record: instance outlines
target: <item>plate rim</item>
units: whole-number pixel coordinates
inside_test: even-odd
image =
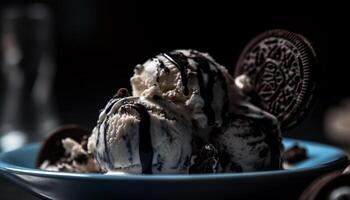
[[[98,173],[86,173],[64,172],[56,172],[24,167],[9,163],[6,158],[7,155],[18,151],[22,151],[36,148],[40,144],[38,143],[26,145],[20,148],[10,151],[0,153],[0,173],[36,176],[41,177],[67,179],[75,180],[78,178],[84,180],[109,180],[128,181],[132,180],[139,181],[183,181],[206,180],[229,179],[247,177],[245,178],[254,177],[266,177],[296,174],[311,172],[317,170],[325,170],[337,166],[341,166],[350,163],[346,152],[339,148],[327,144],[305,140],[287,138],[283,138],[293,143],[306,143],[309,145],[323,146],[337,151],[338,157],[331,161],[318,165],[307,167],[284,170],[263,171],[255,172],[233,173],[207,174],[154,174],[150,175],[138,174],[109,174],[109,175]]]

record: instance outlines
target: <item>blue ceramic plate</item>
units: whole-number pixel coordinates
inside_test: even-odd
[[[119,199],[134,198],[157,199],[186,199],[190,198],[213,199],[223,198],[238,199],[261,199],[272,198],[295,199],[312,180],[321,174],[344,167],[347,162],[346,154],[341,150],[331,146],[317,143],[291,139],[284,139],[284,143],[286,148],[290,147],[293,143],[297,142],[302,146],[307,148],[309,158],[295,165],[292,169],[263,172],[245,173],[208,174],[194,175],[112,175],[71,173],[51,172],[35,169],[35,162],[38,151],[38,145],[31,145],[9,152],[0,155],[0,173],[11,180],[39,197],[53,199]]]

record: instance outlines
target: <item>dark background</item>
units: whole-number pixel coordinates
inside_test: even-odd
[[[98,112],[120,87],[129,87],[129,79],[133,72],[133,67],[158,53],[174,49],[191,48],[210,53],[218,62],[224,65],[233,73],[236,61],[245,44],[256,35],[267,30],[277,28],[287,29],[302,34],[310,40],[318,55],[322,76],[320,80],[320,92],[314,108],[307,119],[299,126],[283,135],[293,137],[328,142],[324,137],[323,124],[323,118],[327,108],[339,102],[350,94],[348,74],[347,51],[342,50],[348,41],[346,30],[346,18],[339,13],[324,12],[315,8],[301,8],[286,10],[285,5],[275,8],[267,7],[254,10],[248,5],[233,4],[229,5],[214,3],[198,3],[189,5],[185,2],[150,4],[142,5],[136,2],[122,2],[90,0],[63,0],[59,1],[41,1],[51,6],[54,19],[55,56],[57,67],[57,73],[54,87],[55,95],[55,102],[62,123],[76,123],[92,128],[97,120]],[[15,192],[22,195],[12,184],[1,180],[1,194]],[[6,6],[3,1],[0,6]]]

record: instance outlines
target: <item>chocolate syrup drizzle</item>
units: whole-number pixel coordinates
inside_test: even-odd
[[[203,109],[208,118],[208,125],[213,125],[213,124],[215,120],[215,113],[212,108],[211,104],[213,100],[213,94],[214,78],[214,74],[212,70],[210,68],[209,64],[205,58],[199,55],[194,58],[193,58],[198,64],[197,70],[197,75],[198,83],[200,88],[200,92],[205,104]],[[207,83],[205,83],[203,75],[203,73],[207,74],[208,79]]]
[[[101,158],[106,162],[104,163],[108,163],[108,166],[111,167],[113,166],[112,162],[110,157],[109,150],[107,142],[107,136],[108,124],[105,123],[109,120],[109,116],[108,114],[110,110],[117,101],[119,99],[113,98],[107,103],[107,105],[104,111],[107,116],[106,117],[103,121],[98,121],[97,124],[98,133],[97,137],[96,146],[98,146],[100,142],[100,138],[101,134],[100,127],[103,123],[104,124],[104,128],[103,133],[105,134],[102,134],[103,138],[102,141],[105,148],[104,153],[102,153]],[[101,164],[101,163],[98,158],[97,161],[98,162],[100,166]]]
[[[210,63],[215,66],[217,65],[209,59],[195,52],[190,52],[196,56],[191,57],[194,61],[198,63],[197,68],[197,77],[200,93],[203,99],[205,104],[203,109],[205,114],[208,118],[208,125],[213,125],[215,122],[215,113],[211,105],[214,98],[213,93],[213,88],[216,80],[223,82],[222,86],[224,90],[225,94],[225,98],[227,99],[227,93],[226,82],[222,73],[219,69],[215,71],[210,68]],[[188,78],[186,74],[186,69],[188,66],[187,57],[180,52],[178,53],[163,53],[162,55],[175,65],[179,69],[182,81],[184,88],[184,95],[188,95],[189,90],[188,89]],[[223,111],[228,108],[228,103],[224,103],[223,107]],[[207,81],[208,82],[204,81],[204,74],[206,74],[208,78]]]
[[[159,68],[157,68],[157,75],[156,80],[159,84],[160,79],[159,81],[160,77],[160,70],[164,70],[165,72],[165,73],[169,74],[170,72],[169,68],[166,67],[163,62],[159,59],[157,59],[159,63]]]
[[[182,83],[184,88],[183,87],[183,92],[185,96],[189,95],[188,82],[188,78],[186,73],[187,65],[181,64],[177,61],[173,57],[166,53],[162,53],[162,55],[176,66],[180,72],[181,76]]]
[[[131,108],[135,109],[138,113],[140,118],[139,133],[139,153],[142,170],[142,174],[152,174],[153,149],[151,141],[150,126],[150,117],[148,111],[144,105],[138,103],[134,104],[134,101],[128,101],[123,98],[117,98],[115,97],[109,101],[104,111],[107,115],[103,122],[98,122],[98,130],[97,145],[99,142],[100,134],[102,133],[100,130],[100,126],[104,123],[103,136],[103,144],[105,148],[104,152],[101,156],[103,160],[107,163],[110,168],[113,168],[113,163],[112,158],[110,154],[107,142],[107,138],[108,125],[107,121],[112,116],[110,112],[112,108],[116,103],[120,103],[120,106],[124,105],[129,104]],[[100,163],[98,159],[98,163]]]
[[[110,168],[114,167],[113,166],[112,160],[110,154],[109,148],[107,142],[107,131],[109,126],[108,123],[106,123],[104,129],[104,133],[103,135],[105,151],[105,156],[102,157],[107,161],[107,162]]]
[[[144,105],[140,104],[137,104],[130,106],[138,112],[140,117],[139,132],[139,152],[140,160],[142,168],[142,173],[145,174],[152,174],[153,149],[151,141],[150,126],[150,117],[148,112]]]

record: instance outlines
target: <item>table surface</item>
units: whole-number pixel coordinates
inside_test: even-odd
[[[26,200],[37,200],[39,199],[20,188],[18,186],[4,178],[0,176],[0,199],[3,200],[11,200],[15,199]]]

